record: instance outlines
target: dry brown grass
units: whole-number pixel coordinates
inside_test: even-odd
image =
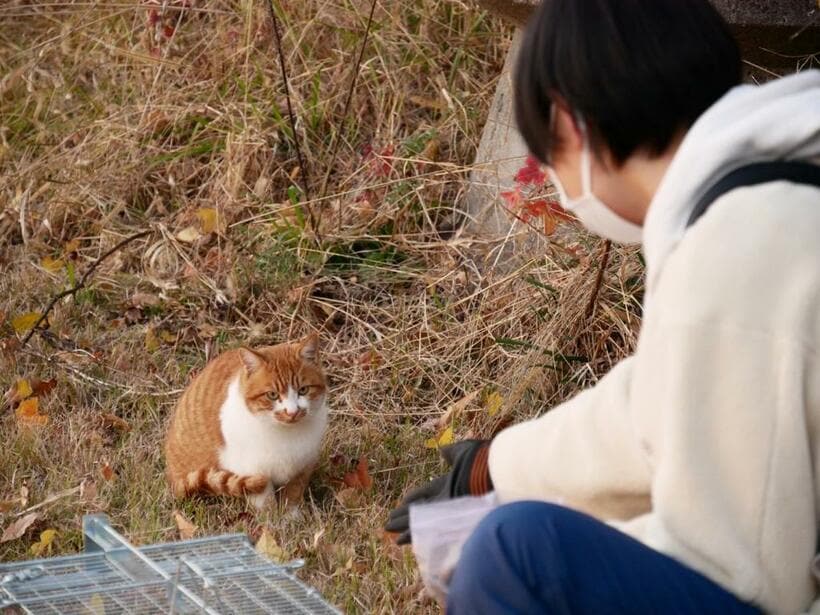
[[[511,32],[459,0],[379,3],[348,121],[340,115],[370,3],[363,0],[279,2],[292,91],[307,168],[298,170],[264,3],[241,0],[196,4],[196,9],[168,15],[178,25],[155,53],[144,7],[133,1],[32,3],[12,0],[0,9],[0,339],[7,350],[13,346],[12,316],[40,309],[107,249],[132,232],[152,231],[103,263],[87,288],[56,305],[47,332],[35,335],[26,349],[0,355],[0,383],[5,391],[19,378],[57,378],[57,387],[40,401],[50,423],[40,428],[23,427],[7,407],[0,416],[0,501],[13,500],[27,487],[28,507],[64,490],[84,485],[40,509],[43,517],[25,537],[0,545],[0,559],[25,558],[39,528],[56,528],[55,554],[81,549],[80,515],[102,510],[137,544],[177,538],[173,512],[178,508],[205,533],[269,530],[289,556],[307,558],[302,576],[346,612],[436,612],[436,606],[422,599],[412,554],[382,540],[381,523],[406,487],[442,470],[435,453],[423,446],[436,430],[432,424],[452,403],[477,390],[476,400],[452,420],[457,438],[490,434],[504,423],[541,413],[602,373],[633,344],[639,316],[640,264],[633,252],[614,252],[599,292],[594,284],[602,250],[598,241],[571,233],[516,254],[501,267],[492,266],[502,245],[527,241],[526,227],[505,238],[477,240],[458,231],[462,193]],[[171,502],[162,478],[161,436],[175,397],[192,372],[222,348],[289,339],[311,330],[320,330],[332,386],[332,423],[321,470],[315,477],[300,521],[249,511],[238,501]],[[368,459],[374,481],[373,491],[339,498],[339,479],[361,455]],[[218,230],[190,243],[177,238],[202,209],[218,211]],[[319,192],[337,130],[341,152],[330,174],[326,199]],[[495,391],[506,401],[500,413],[490,418],[484,402]],[[25,506],[18,502],[0,513],[0,525],[7,526]],[[53,273],[43,266],[45,256],[67,263]],[[306,171],[313,187],[311,202],[300,191]],[[120,417],[131,427],[125,432],[104,415]],[[310,212],[321,222],[315,230],[306,223]],[[363,146],[387,155],[365,158]]]

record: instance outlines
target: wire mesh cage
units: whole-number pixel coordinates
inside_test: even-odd
[[[138,547],[134,547],[111,527],[106,515],[86,515],[83,520],[85,552],[78,555],[0,564],[0,612],[7,613],[108,615],[113,613],[234,614],[336,614],[341,613],[325,601],[316,590],[298,580],[291,571],[302,564],[277,565],[257,553],[245,535],[235,534]]]

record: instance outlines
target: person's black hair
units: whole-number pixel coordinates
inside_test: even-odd
[[[687,129],[704,111],[741,80],[741,61],[737,44],[724,20],[707,0],[543,0],[527,27],[521,45],[514,76],[516,122],[532,154],[545,163],[549,163],[552,154],[561,149],[550,123],[550,111],[557,98],[567,104],[568,110],[584,118],[594,149],[607,146],[618,166],[639,149],[655,156],[663,153],[681,129]]]

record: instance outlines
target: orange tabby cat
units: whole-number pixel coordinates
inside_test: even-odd
[[[252,349],[243,348],[226,352],[212,360],[192,381],[179,400],[166,437],[165,449],[168,481],[175,496],[182,497],[198,492],[238,496],[245,495],[260,508],[276,486],[285,486],[285,496],[289,502],[300,500],[319,455],[321,443],[327,425],[326,382],[319,361],[317,335],[312,335],[300,342]]]

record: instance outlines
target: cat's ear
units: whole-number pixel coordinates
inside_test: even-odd
[[[299,342],[299,353],[302,359],[309,362],[315,363],[319,363],[319,337],[316,333],[312,333]]]
[[[240,357],[248,375],[249,375],[261,368],[265,361],[264,357],[254,351],[242,346],[239,350]]]

